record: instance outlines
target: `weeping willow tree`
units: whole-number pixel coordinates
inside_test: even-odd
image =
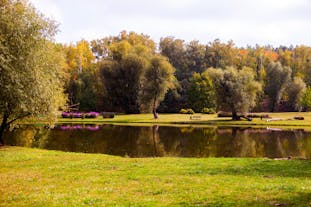
[[[63,89],[61,81],[62,74],[61,65],[61,56],[57,51],[57,46],[52,42],[57,28],[55,23],[37,12],[33,6],[24,0],[1,0],[0,3],[0,96],[0,116],[1,120],[0,133],[0,144],[3,144],[3,136],[5,129],[18,120],[30,117],[34,117],[45,116],[52,124],[56,117],[58,108],[66,102],[63,93]]]
[[[240,71],[233,67],[228,67],[225,69],[220,69],[208,68],[207,73],[212,80],[215,88],[217,107],[219,109],[232,112],[232,120],[239,120],[238,112],[239,113],[243,114],[247,112],[255,106],[257,94],[261,91],[261,84],[255,80],[255,74],[251,68],[243,67]]]
[[[157,119],[158,115],[156,111],[159,104],[163,99],[169,88],[173,85],[174,77],[174,73],[175,69],[173,67],[164,57],[160,56],[154,56],[150,61],[149,66],[146,70],[142,82],[142,86],[140,98],[140,102],[142,111],[152,111],[155,119]]]

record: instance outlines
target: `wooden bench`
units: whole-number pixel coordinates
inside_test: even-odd
[[[194,116],[190,116],[190,120],[200,120],[201,118],[201,116],[197,116],[193,115]]]
[[[115,114],[114,112],[104,112],[102,113],[103,117],[104,118],[114,118]]]

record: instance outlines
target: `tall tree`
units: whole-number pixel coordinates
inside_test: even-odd
[[[0,128],[0,144],[3,144],[3,136],[4,130],[17,120],[31,116],[45,116],[49,119],[51,123],[55,120],[58,108],[64,103],[62,84],[60,78],[62,75],[59,55],[57,52],[56,47],[51,41],[55,33],[56,29],[55,23],[45,18],[34,9],[27,1],[17,0],[0,1],[0,102],[0,110],[2,121]]]
[[[187,93],[188,107],[193,109],[196,112],[201,112],[203,108],[215,108],[215,98],[214,87],[212,81],[209,76],[207,72],[205,72],[201,74],[199,73],[194,73],[190,79],[190,82],[189,87]]]
[[[294,77],[293,81],[291,81],[288,85],[287,89],[288,99],[289,110],[293,111],[297,110],[300,111],[302,110],[302,106],[301,104],[304,93],[305,95],[306,85],[302,79],[303,78],[298,77]]]
[[[237,113],[244,113],[248,112],[251,108],[255,106],[256,102],[257,93],[261,90],[261,86],[259,82],[255,81],[255,75],[254,71],[250,68],[245,67],[239,70],[233,67],[227,67],[225,70],[221,69],[217,69],[211,68],[207,70],[208,74],[213,81],[215,89],[216,95],[217,105],[218,109],[223,110],[230,110],[232,113],[232,119],[235,120],[241,119],[240,118]]]
[[[146,61],[142,58],[137,55],[133,54],[125,56],[121,61],[104,61],[100,67],[101,79],[105,88],[105,93],[104,100],[105,98],[109,109],[118,110],[128,113],[139,113],[139,108],[138,97],[140,89],[140,85],[146,65]]]
[[[169,62],[163,57],[159,56],[156,56],[151,59],[150,64],[145,73],[142,85],[142,91],[140,103],[143,110],[148,110],[152,109],[153,114],[155,119],[157,119],[158,115],[156,111],[160,101],[163,99],[174,79],[174,72],[175,70]]]
[[[175,37],[164,37],[166,38],[161,38],[160,43],[160,51],[162,55],[167,57],[169,61],[173,66],[176,70],[176,78],[180,81],[184,79],[185,78],[186,66],[186,50],[184,40],[178,39],[173,38]]]
[[[279,62],[273,62],[267,67],[266,72],[266,82],[265,91],[268,96],[270,100],[270,108],[271,112],[277,111],[276,110],[278,105],[281,99],[287,83],[290,81],[292,72],[290,68],[285,66],[284,68]]]
[[[128,33],[126,32],[121,32],[119,36],[112,38],[113,40],[108,49],[108,56],[102,59],[100,70],[102,84],[105,88],[105,93],[103,98],[106,104],[105,109],[114,110],[130,113],[140,113],[138,98],[141,86],[141,81],[151,57],[153,57],[155,52],[155,43],[147,36],[143,34],[139,35],[133,32]]]
[[[90,45],[87,40],[82,40],[72,44],[63,46],[63,50],[65,54],[66,64],[66,69],[67,77],[65,80],[65,91],[68,96],[69,101],[69,105],[80,104],[80,110],[94,110],[94,103],[96,103],[95,88],[94,86],[96,82],[95,73],[97,68],[95,62],[95,57],[92,52]],[[88,97],[88,99],[82,99],[82,97]],[[88,85],[91,84],[89,88],[85,85]]]
[[[308,111],[310,111],[311,107],[311,88],[309,87],[307,87],[303,95],[302,96],[300,104],[303,108],[303,110]]]
[[[209,43],[206,47],[207,47],[206,52],[207,66],[209,67],[220,68],[224,68],[227,66],[234,66],[239,52],[237,48],[235,46],[233,41],[229,41],[226,45],[226,43],[221,43],[219,39],[217,39],[212,42]]]
[[[291,56],[290,66],[293,72],[293,75],[301,74],[305,74],[306,72],[306,68],[307,70],[310,65],[311,57],[311,47],[306,47],[308,46],[300,45],[302,46],[298,46],[293,49]]]

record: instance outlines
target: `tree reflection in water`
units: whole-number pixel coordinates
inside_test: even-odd
[[[59,126],[53,129],[49,129],[42,127],[28,125],[18,128],[11,132],[6,132],[5,137],[5,143],[8,145],[13,145],[76,152],[102,153],[121,156],[138,157],[160,157],[164,156],[175,157],[269,157],[273,158],[278,157],[286,157],[290,156],[294,157],[311,158],[311,133],[303,130],[273,130],[261,128],[219,127],[196,127],[152,126],[129,126],[107,125],[65,125]]]

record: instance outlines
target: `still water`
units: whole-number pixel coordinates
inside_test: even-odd
[[[31,126],[23,126],[5,134],[5,144],[12,145],[39,148],[75,152],[100,153],[122,156],[133,157],[160,157],[164,156],[175,157],[263,157],[278,158],[291,156],[311,159],[311,132],[302,129],[288,130],[261,128],[218,127],[188,127],[166,126],[130,126],[108,125],[60,125],[51,130],[45,127]]]

